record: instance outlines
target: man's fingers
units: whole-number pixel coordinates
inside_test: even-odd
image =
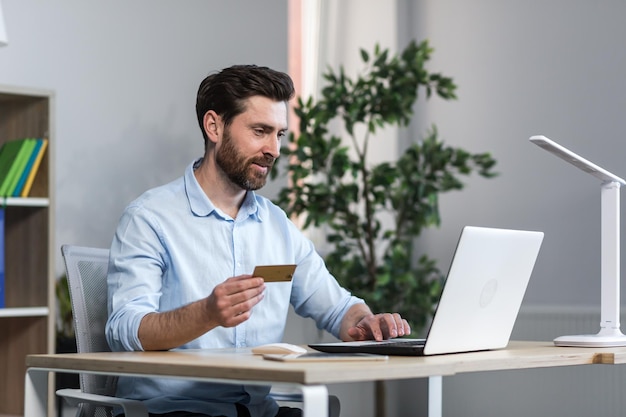
[[[242,276],[233,277],[228,279],[217,287],[222,287],[226,295],[230,295],[238,293],[250,289],[259,288],[264,289],[265,287],[264,280],[259,277],[253,277],[250,275],[240,275]]]
[[[404,336],[410,334],[410,327],[407,321],[401,317],[399,313],[383,313],[364,317],[356,326],[349,330],[349,335],[356,340],[360,340],[371,339],[379,341],[386,339]]]
[[[390,338],[401,337],[410,334],[410,327],[407,321],[401,317],[401,315],[397,313],[389,314],[391,313],[386,313],[381,315],[380,322],[381,320],[381,328],[383,331],[383,338]]]
[[[252,313],[252,308],[260,302],[264,297],[265,284],[262,278],[254,278],[250,275],[241,275],[243,276],[232,277],[215,287],[213,292],[208,298],[209,307],[212,311],[211,315],[216,318],[217,322],[224,327],[233,327],[249,319]]]

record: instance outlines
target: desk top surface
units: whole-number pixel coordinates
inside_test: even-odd
[[[555,347],[552,342],[526,342],[512,341],[506,349],[500,350],[418,357],[390,356],[388,361],[279,362],[267,360],[251,353],[250,349],[230,349],[142,352],[116,352],[27,355],[26,367],[63,371],[80,371],[113,374],[128,374],[170,376],[189,378],[233,379],[237,380],[279,382],[303,384],[325,384],[364,381],[418,378],[440,375],[452,375],[456,373],[598,364],[617,364],[626,363],[626,348],[591,348]]]

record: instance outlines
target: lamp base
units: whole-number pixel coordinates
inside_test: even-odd
[[[555,346],[568,347],[613,347],[626,346],[626,336],[618,329],[602,329],[598,334],[590,335],[578,335],[562,336],[554,339]]]

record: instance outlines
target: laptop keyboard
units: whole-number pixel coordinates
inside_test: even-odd
[[[378,346],[382,345],[391,347],[412,346],[421,346],[425,344],[425,339],[400,340],[395,339],[391,340],[386,340],[378,342],[374,341],[370,343],[364,343],[360,346]]]

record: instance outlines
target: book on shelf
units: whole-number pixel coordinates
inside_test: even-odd
[[[31,154],[32,154],[36,141],[35,139],[26,139],[17,156],[14,162],[14,173],[9,183],[6,191],[6,195],[13,196],[14,192],[25,169]]]
[[[30,191],[48,143],[48,139],[39,139],[28,138],[6,142],[0,149],[0,197],[27,197]]]
[[[22,148],[26,143],[27,139],[21,139],[6,142],[2,147],[0,154],[0,196],[9,196],[7,190],[12,179],[15,174],[16,166],[16,162]]]
[[[48,139],[44,138],[41,139],[37,139],[37,142],[23,176],[24,180],[23,186],[15,190],[14,196],[27,197],[31,189],[48,144]]]

